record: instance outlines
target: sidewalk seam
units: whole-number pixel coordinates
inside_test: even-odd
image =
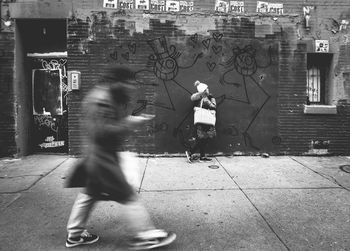
[[[52,169],[46,173],[40,175],[36,175],[40,177],[39,178],[26,188],[24,189],[12,192],[7,192],[7,194],[14,194],[24,192],[29,190],[34,186],[40,181],[55,170],[70,158],[68,157],[65,159],[60,163]]]
[[[322,177],[337,185],[343,189],[349,192],[350,192],[350,189],[347,188],[340,184],[335,178],[331,176],[317,171],[311,168],[299,161],[294,158],[289,156],[290,160],[291,158],[292,160],[306,168]]]
[[[257,207],[249,197],[239,185],[233,178],[226,169],[216,157],[215,158],[220,165],[224,170],[226,173],[230,178],[236,185],[243,194],[247,199],[250,203],[255,209],[263,220],[278,239],[287,250],[290,251],[290,249],[282,239],[273,228],[269,223],[267,220]]]
[[[331,190],[338,189],[343,189],[340,187],[336,186],[334,187],[299,187],[301,188],[285,187],[265,188],[241,188],[243,189],[237,188],[201,188],[195,189],[197,188],[190,189],[192,188],[184,189],[162,189],[148,190],[142,189],[141,188],[142,192],[148,193],[155,192],[173,192],[198,191],[239,191],[243,190],[245,191],[250,190],[248,191],[263,190],[323,190],[327,189]]]
[[[138,191],[139,195],[141,193],[143,181],[145,176],[147,167],[148,167],[149,157],[148,156],[145,164],[145,166],[144,171],[142,177]]]

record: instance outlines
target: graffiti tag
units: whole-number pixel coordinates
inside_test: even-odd
[[[65,145],[65,142],[63,141],[54,141],[50,142],[45,142],[38,145],[42,148],[51,148],[60,147]]]
[[[58,127],[55,122],[56,121],[53,121],[52,117],[48,116],[43,116],[37,115],[39,116],[34,116],[34,123],[39,126],[42,127],[46,127],[57,133],[58,131]]]

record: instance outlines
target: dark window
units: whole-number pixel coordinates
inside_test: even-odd
[[[328,92],[329,80],[329,71],[331,64],[332,58],[332,54],[326,53],[308,53],[307,58],[307,104],[327,104],[328,100],[327,96]]]

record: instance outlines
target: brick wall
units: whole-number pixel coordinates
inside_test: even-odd
[[[188,17],[183,25],[177,24],[172,15],[163,15],[162,19],[150,17],[148,29],[138,34],[131,34],[132,22],[137,22],[143,17],[136,14],[130,18],[122,14],[113,17],[103,12],[88,17],[69,21],[68,40],[69,69],[82,72],[82,87],[80,91],[72,92],[69,96],[69,125],[70,153],[75,154],[81,153],[83,136],[80,135],[79,124],[83,115],[79,106],[82,99],[96,83],[104,68],[113,65],[127,65],[136,71],[136,80],[140,81],[133,105],[132,113],[137,114],[143,112],[155,114],[157,119],[139,130],[129,138],[129,149],[144,153],[176,153],[184,150],[193,131],[192,106],[190,95],[195,92],[194,81],[199,79],[209,85],[218,102],[218,120],[217,125],[218,137],[209,148],[212,152],[226,152],[241,151],[246,153],[260,151],[278,151],[278,145],[273,143],[272,139],[278,137],[277,124],[277,106],[276,102],[278,81],[278,68],[279,32],[269,32],[264,39],[256,39],[254,21],[248,18],[238,18],[228,19],[201,14]],[[157,58],[157,52],[168,56],[163,61]],[[168,69],[163,70],[157,66],[168,62]],[[196,30],[197,32],[186,34],[188,29]],[[240,63],[236,56],[243,57]],[[203,20],[198,23],[193,20]],[[207,26],[213,26],[209,31]]]
[[[307,31],[304,27],[302,2],[279,1],[284,4],[284,16],[279,16],[274,20],[268,16],[249,15],[242,17],[235,15],[212,15],[213,11],[214,1],[196,1],[193,15],[177,15],[162,13],[152,13],[145,16],[136,11],[116,12],[108,10],[93,12],[86,6],[78,11],[79,15],[69,22],[69,68],[82,71],[82,90],[70,95],[70,153],[80,153],[82,136],[78,136],[78,123],[82,115],[78,107],[82,98],[92,87],[102,73],[104,67],[112,65],[127,65],[137,71],[137,79],[144,82],[138,88],[137,98],[134,102],[134,112],[148,112],[156,115],[156,120],[134,134],[129,141],[129,149],[146,153],[181,152],[186,146],[192,131],[190,93],[195,91],[192,84],[196,78],[208,83],[218,102],[218,137],[210,147],[210,151],[230,153],[239,151],[248,154],[262,152],[268,152],[276,154],[307,154],[312,147],[310,143],[316,140],[330,141],[328,152],[336,154],[348,154],[349,136],[348,128],[349,119],[347,102],[338,98],[338,115],[311,115],[303,113],[306,96],[306,67],[307,43],[301,40],[311,40],[314,34],[318,34],[320,39],[331,31],[323,27],[322,33],[316,26],[315,22],[326,24],[321,18],[337,15],[347,6],[345,1],[335,3],[327,1],[319,1],[311,16],[312,29]],[[157,61],[156,54],[163,50],[171,56],[169,62],[176,64],[177,70],[166,76],[161,75],[156,68]],[[251,66],[246,62],[247,72],[243,73],[238,62],[239,56],[257,65]],[[256,10],[256,1],[245,1],[246,12],[253,14]],[[166,43],[165,47],[156,43],[163,39]],[[189,70],[180,69],[182,65],[190,65]],[[339,62],[345,62],[344,57],[340,57]]]
[[[311,12],[310,22],[311,30],[305,30],[303,19],[300,25],[284,28],[285,32],[281,45],[279,99],[278,97],[279,109],[279,128],[281,140],[281,145],[280,152],[290,154],[312,154],[315,141],[330,143],[326,152],[333,154],[343,154],[348,155],[350,151],[349,145],[350,141],[349,130],[350,130],[349,105],[349,100],[346,93],[349,91],[344,90],[346,79],[338,76],[349,71],[349,62],[344,58],[349,58],[350,54],[346,51],[347,43],[346,38],[349,33],[348,27],[342,30],[336,23],[344,19],[349,20],[350,14],[350,5],[345,1],[336,2],[322,1],[310,5],[315,7]],[[314,43],[315,36],[318,39],[330,40],[330,50],[333,54],[333,67],[330,71],[330,77],[334,80],[332,85],[328,87],[335,93],[330,99],[328,103],[337,105],[337,115],[330,115],[304,114],[304,107],[306,96],[306,83],[307,53],[312,52],[314,48],[308,48],[307,44]],[[345,41],[345,44],[335,42],[337,41]]]
[[[13,80],[14,58],[14,37],[13,33],[0,33],[0,157],[12,155],[16,153],[15,134],[15,114],[14,105],[15,101],[14,96]]]
[[[349,122],[350,78],[349,47],[350,26],[346,22],[350,20],[350,5],[347,0],[333,1],[320,0],[309,3],[302,1],[272,1],[283,4],[284,15],[256,14],[256,1],[250,0],[244,1],[245,15],[230,13],[214,13],[215,0],[194,0],[194,13],[143,12],[139,10],[114,10],[102,8],[102,1],[71,1],[74,15],[68,17],[68,69],[82,72],[82,89],[68,94],[69,154],[80,154],[85,146],[84,133],[79,126],[83,116],[81,106],[82,99],[95,84],[107,66],[116,65],[129,66],[137,72],[136,78],[139,82],[130,110],[134,114],[145,112],[155,114],[156,119],[129,136],[128,146],[130,150],[146,153],[181,153],[188,144],[193,129],[190,96],[195,90],[193,82],[198,79],[208,84],[218,103],[217,139],[208,147],[211,152],[254,154],[264,152],[275,154],[309,154],[315,141],[329,142],[328,154],[349,154],[350,132]],[[303,114],[306,97],[306,79],[307,53],[312,52],[315,38],[329,40],[333,61],[331,72],[330,103],[337,105],[337,115]],[[15,151],[14,99],[1,103],[2,113],[7,117],[0,117],[3,135],[10,136],[7,151]],[[2,74],[0,96],[13,97],[12,85],[7,89],[2,78],[13,82],[12,73],[6,71],[7,76]],[[13,66],[13,54],[6,51],[6,61],[0,57],[1,71],[5,69],[2,62]],[[1,35],[0,48],[13,39],[10,34]],[[310,29],[305,28],[304,7],[310,12]],[[167,58],[158,58],[162,51]]]

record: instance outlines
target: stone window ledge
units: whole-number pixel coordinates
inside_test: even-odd
[[[337,114],[337,106],[335,105],[304,105],[304,114]]]

